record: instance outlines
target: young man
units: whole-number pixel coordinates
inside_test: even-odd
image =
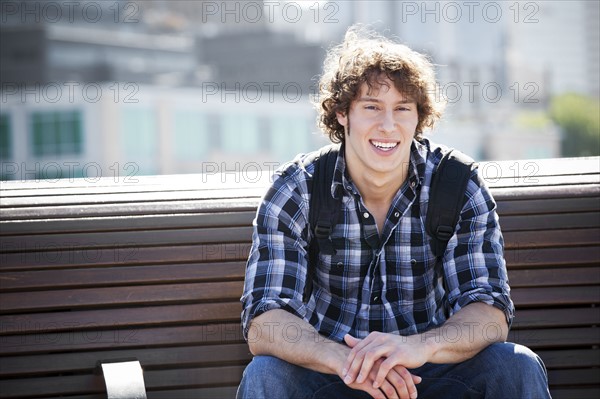
[[[242,324],[254,358],[245,371],[238,393],[238,398],[434,398],[549,398],[546,371],[542,362],[529,348],[505,342],[513,313],[503,252],[503,242],[494,201],[475,169],[470,177],[458,223],[443,256],[436,258],[431,251],[425,225],[432,174],[441,157],[441,149],[422,137],[423,129],[432,127],[441,114],[441,104],[436,102],[434,68],[424,56],[382,37],[350,28],[343,43],[329,52],[320,85],[319,122],[332,141],[341,143],[330,194],[341,199],[340,217],[331,234],[334,254],[320,253],[317,264],[309,264],[308,247],[313,234],[308,222],[314,162],[306,164],[300,160],[279,173],[263,199],[254,222],[253,244],[248,261],[243,297]],[[302,298],[307,278],[312,278],[313,287],[309,298]],[[309,268],[315,271],[308,277]]]

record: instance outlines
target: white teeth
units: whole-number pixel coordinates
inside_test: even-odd
[[[397,143],[386,143],[374,141],[371,141],[372,144],[378,148],[384,150],[390,150],[394,148],[399,144]]]

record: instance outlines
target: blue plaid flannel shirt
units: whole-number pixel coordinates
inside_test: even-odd
[[[502,309],[510,326],[514,315],[514,306],[510,298],[507,273],[503,252],[503,239],[493,198],[475,169],[466,189],[467,199],[441,262],[436,259],[431,251],[425,225],[432,172],[442,157],[440,148],[423,139],[412,143],[408,177],[395,196],[380,235],[373,217],[365,206],[357,189],[346,173],[343,151],[338,155],[332,187],[332,195],[341,195],[343,207],[340,218],[331,235],[336,251],[334,255],[319,255],[312,294],[307,303],[303,303],[303,289],[307,275],[308,247],[311,237],[308,221],[311,180],[314,164],[303,167],[301,161],[286,167],[286,173],[278,173],[262,200],[253,223],[253,242],[247,264],[244,291],[241,299],[243,332],[247,340],[251,319],[271,309],[283,309],[311,323],[322,336],[341,342],[347,333],[362,339],[374,331],[406,335],[422,333],[441,325],[453,314],[470,303],[482,302]]]

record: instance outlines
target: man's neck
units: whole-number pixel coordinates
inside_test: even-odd
[[[408,174],[408,164],[403,164],[403,167],[394,173],[378,174],[370,173],[366,171],[354,170],[350,167],[348,171],[359,191],[366,205],[371,204],[377,206],[385,205],[389,207],[394,197],[401,186],[407,178]]]

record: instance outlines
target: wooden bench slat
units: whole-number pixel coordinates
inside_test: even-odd
[[[255,210],[264,191],[264,187],[249,193],[244,197],[233,197],[234,190],[225,190],[221,193],[214,191],[200,191],[190,193],[187,201],[177,193],[170,193],[171,198],[163,192],[164,197],[152,200],[147,194],[140,194],[142,198],[136,201],[132,194],[123,195],[118,204],[113,201],[103,203],[84,203],[73,199],[65,203],[53,203],[48,199],[40,198],[49,203],[31,203],[26,205],[18,198],[4,200],[0,209],[0,220],[61,218],[76,217],[121,216],[208,211],[221,211],[228,209],[243,211]],[[587,186],[572,186],[541,187],[520,189],[514,186],[508,189],[493,189],[492,193],[497,202],[513,199],[525,200],[538,198],[547,200],[551,198],[596,197],[600,196],[600,184],[591,184]],[[132,203],[136,206],[125,206]]]
[[[249,211],[234,211],[229,212],[195,213],[188,213],[136,216],[99,217],[59,219],[25,220],[2,221],[2,228],[0,232],[0,236],[6,236],[24,234],[35,232],[39,234],[44,233],[83,233],[99,231],[133,231],[149,229],[162,229],[214,227],[250,226],[255,214],[255,210]]]
[[[583,387],[579,388],[555,388],[549,390],[553,399],[597,399],[600,395],[600,387]]]
[[[108,248],[83,250],[11,253],[0,254],[0,271],[41,270],[122,265],[167,264],[203,262],[246,261],[251,245],[250,241],[242,243],[223,243],[175,246],[167,247],[138,247]]]
[[[17,356],[0,358],[0,377],[12,377],[22,375],[34,375],[92,370],[98,359],[137,357],[145,369],[156,367],[180,367],[220,365],[224,363],[240,363],[245,364],[250,361],[252,357],[246,344],[237,344],[176,347],[113,351],[79,352],[49,355]],[[535,352],[542,358],[548,369],[588,367],[600,367],[600,349],[573,349],[571,350],[539,350]]]
[[[52,395],[65,395],[107,392],[101,375],[85,374],[87,375],[65,376],[58,376],[35,378],[0,380],[0,393],[2,398],[41,397]]]
[[[75,251],[79,249],[108,247],[115,248],[137,246],[149,246],[154,245],[158,246],[192,244],[204,244],[234,242],[250,242],[252,234],[252,227],[247,225],[242,227],[229,227],[156,230],[132,231],[92,232],[86,233],[84,237],[79,233],[43,235],[26,235],[11,237],[5,237],[0,252],[23,252],[28,250],[35,251],[52,250],[50,251],[67,250]]]
[[[218,215],[214,216],[212,224],[208,225],[204,217],[198,220],[205,220],[199,227],[187,221],[185,226],[177,226],[173,224],[169,226],[153,225],[146,226],[145,230],[138,230],[137,226],[131,225],[123,231],[115,230],[116,226],[112,225],[113,230],[95,232],[86,230],[83,236],[81,231],[65,231],[55,223],[44,223],[46,230],[52,229],[55,234],[40,234],[36,230],[36,235],[21,235],[7,236],[3,223],[3,232],[5,236],[0,247],[0,252],[69,248],[106,246],[107,245],[118,246],[138,244],[181,244],[193,242],[219,242],[249,240],[251,235],[251,216],[249,212],[244,218],[250,218],[241,224],[233,223],[216,226]],[[596,243],[600,229],[596,228],[580,229],[562,230],[530,231],[516,231],[508,229],[504,232],[507,249],[518,247],[532,247],[539,246],[541,242],[546,246],[572,244],[584,245]],[[239,215],[232,214],[224,217],[230,221],[240,222]],[[125,228],[124,224],[120,227]]]
[[[600,215],[596,212],[585,212],[583,213],[569,213],[559,214],[537,215],[531,215],[526,217],[520,216],[506,216],[500,215],[500,222],[503,232],[516,231],[526,231],[549,230],[583,228],[596,228],[600,222]]]
[[[505,249],[522,249],[527,248],[577,246],[590,246],[598,243],[598,237],[600,237],[600,228],[585,228],[583,229],[542,230],[540,231],[513,231],[503,232],[505,243]]]
[[[22,293],[12,293],[0,294],[0,314],[68,309],[73,310],[97,307],[108,308],[117,306],[122,307],[141,305],[162,305],[176,303],[218,301],[234,301],[239,299],[243,290],[243,280],[233,282],[222,282],[202,283],[141,286],[129,286],[46,291],[36,292],[35,296],[24,297]]]
[[[220,212],[242,212],[255,211],[260,199],[256,197],[251,199],[237,198],[219,198],[194,201],[173,201],[126,204],[86,205],[70,205],[39,207],[5,208],[0,209],[0,220],[6,221],[15,220],[30,220],[67,218],[111,217],[120,216],[124,217],[146,215],[177,214]]]
[[[70,351],[150,347],[169,345],[179,345],[239,343],[243,342],[239,322],[196,326],[180,326],[145,328],[128,327],[122,330],[106,330],[72,331],[52,333],[45,333],[41,332],[29,335],[8,335],[0,337],[3,344],[0,348],[0,355],[6,356],[10,355]],[[570,348],[599,345],[600,335],[596,327],[578,327],[580,328],[532,329],[522,329],[512,330],[509,334],[509,341],[523,344],[533,349]]]
[[[195,387],[211,387],[228,384],[232,387],[236,385],[240,378],[244,368],[243,366],[222,367],[206,369],[198,368],[152,371],[145,372],[145,377],[147,390],[151,392],[156,389],[162,389],[182,387],[190,388]],[[27,395],[36,395],[43,386],[45,393],[54,394],[67,394],[71,393],[80,394],[85,391],[92,393],[97,392],[102,389],[100,376],[84,375],[82,376],[54,377],[50,378],[33,378],[25,380],[12,380],[0,382],[0,386],[4,392],[9,392],[7,398],[15,397],[10,392],[18,391]],[[552,387],[577,384],[596,385],[600,380],[600,375],[597,370],[589,369],[576,369],[574,370],[549,370],[549,379],[553,381]]]
[[[121,205],[131,203],[142,206],[158,204],[167,202],[171,204],[202,203],[201,201],[213,200],[213,204],[217,200],[240,202],[240,198],[260,198],[264,192],[264,187],[248,188],[242,188],[235,190],[228,189],[220,190],[194,190],[178,191],[164,190],[152,192],[140,192],[118,193],[74,195],[61,195],[26,197],[12,197],[4,198],[2,202],[2,209],[11,209],[16,210],[20,208],[29,209],[33,207],[40,208],[51,207],[55,208],[73,205],[82,207],[104,205]]]
[[[42,377],[21,379],[0,380],[0,390],[3,398],[15,398],[25,396],[54,395],[64,395],[106,392],[101,375],[86,374],[82,375]],[[144,376],[146,390],[173,388],[213,387],[221,385],[238,385],[244,366],[227,366],[225,367],[178,369],[173,370],[145,371]]]
[[[600,307],[565,308],[563,309],[552,308],[546,309],[521,309],[517,307],[516,314],[513,324],[512,329],[526,328],[524,329],[541,328],[563,327],[572,326],[588,326],[596,324],[600,325]]]
[[[595,304],[600,303],[600,286],[577,286],[575,287],[538,287],[516,288],[511,291],[511,297],[516,306],[525,307],[529,307],[533,306],[540,307],[553,307],[567,305]]]
[[[600,211],[600,204],[597,197],[586,197],[582,198],[572,198],[550,199],[526,200],[502,201],[497,201],[497,209],[499,214],[506,216],[523,215],[527,217],[534,214],[560,213],[569,212],[579,212]]]
[[[140,348],[154,348],[164,346],[189,345],[204,345],[234,343],[243,343],[243,338],[240,324],[238,320],[235,322],[198,325],[176,326],[146,328],[123,326],[120,330],[115,325],[113,329],[57,332],[47,333],[40,331],[33,334],[0,335],[0,356],[27,354],[64,352],[71,351],[85,351],[108,350]]]
[[[549,348],[571,348],[600,345],[600,330],[596,327],[582,327],[580,328],[569,328],[512,330],[509,333],[508,341],[522,344],[534,350]]]
[[[586,173],[580,173],[565,174],[561,173],[555,174],[540,174],[529,176],[518,176],[515,180],[514,173],[511,173],[507,176],[499,179],[495,172],[486,175],[485,170],[480,168],[482,178],[487,186],[494,189],[513,188],[520,189],[572,185],[574,186],[595,184],[600,183],[600,175],[593,171]]]
[[[47,365],[50,371],[61,372],[72,370],[89,369],[94,367],[96,358],[109,358],[113,356],[125,355],[137,356],[147,370],[151,368],[154,360],[166,357],[166,365],[177,365],[185,367],[199,361],[201,362],[222,347],[216,346],[214,347],[178,348],[166,348],[155,352],[155,356],[151,356],[151,351],[146,350],[123,352],[104,352],[79,354],[79,357],[74,357],[74,354],[64,355],[57,355],[55,362],[46,356]],[[599,360],[597,350],[573,350],[569,351],[539,351],[538,354],[543,358],[550,371],[558,365],[563,366],[580,365],[598,366]],[[19,358],[23,373],[28,372],[35,376],[36,370],[44,370],[44,363],[38,363],[45,358],[39,355],[38,357],[25,357]],[[232,353],[237,352],[234,356],[234,360],[238,360],[239,355],[246,350],[245,345],[229,345],[229,350],[225,349],[223,355],[226,360]],[[87,358],[86,367],[72,368],[61,366],[66,362],[84,363],[83,358]],[[13,364],[8,370],[18,369],[18,365]],[[0,370],[2,370],[6,360],[2,359]],[[163,394],[169,393],[173,395],[175,391],[163,391]],[[185,356],[178,364],[178,356]],[[243,360],[248,361],[251,357],[247,355]],[[2,373],[3,377],[12,375]],[[71,361],[65,358],[71,356]],[[36,362],[40,367],[36,368]],[[177,391],[178,396],[181,391]],[[195,390],[190,392],[199,392]]]
[[[246,364],[251,360],[252,356],[249,351],[247,344],[235,344],[173,347],[161,348],[98,351],[2,357],[0,361],[0,377],[38,376],[48,374],[93,372],[99,358],[105,360],[128,358],[137,358],[145,370],[161,368],[210,367],[231,364]]]
[[[566,268],[529,269],[511,269],[509,276],[509,283],[511,288],[526,287],[561,286],[598,285],[600,285],[600,269],[597,267],[570,267]]]
[[[508,200],[529,200],[559,198],[573,198],[596,197],[600,196],[600,184],[594,184],[563,186],[557,186],[519,187],[513,187],[491,188],[494,199],[498,202]]]
[[[195,368],[168,370],[159,370],[161,371],[150,370],[145,373],[146,386],[149,391],[157,389],[163,389],[177,387],[208,387],[222,385],[238,385],[245,366],[227,366],[225,367],[201,368]]]
[[[555,247],[551,248],[520,249],[506,250],[505,257],[508,268],[526,268],[545,267],[560,266],[569,267],[589,265],[592,266],[597,266],[600,258],[600,246],[591,246],[587,247],[565,247],[559,248]]]
[[[141,231],[135,230],[123,231],[88,232],[84,235],[79,232],[56,234],[17,235],[3,238],[0,253],[53,250],[105,247],[109,246],[114,248],[127,246],[172,245],[199,243],[217,243],[250,241],[252,230],[251,225],[235,227],[231,226],[169,229],[163,228],[150,228]],[[504,233],[506,249],[546,247],[575,245],[579,246],[595,244],[600,233],[600,228],[589,228],[585,229],[550,230],[540,231],[509,231]]]
[[[245,262],[239,261],[235,262],[222,262],[156,265],[152,266],[112,266],[92,268],[24,271],[20,272],[0,272],[0,292],[10,292],[28,290],[61,289],[68,289],[89,287],[120,286],[134,284],[181,283],[239,280],[244,279],[245,267]]]
[[[149,391],[147,394],[148,399],[171,399],[175,398],[180,399],[214,399],[235,398],[237,390],[237,384],[236,386],[207,388],[191,389],[180,390],[172,391],[173,390],[166,391],[162,390],[158,391]]]
[[[204,388],[199,388],[167,390],[157,390],[147,391],[147,399],[214,399],[235,398],[237,390],[237,385],[234,386]],[[87,395],[68,396],[68,399],[106,399],[106,394],[89,394]],[[51,397],[45,399],[66,399],[62,396],[60,397]]]
[[[0,254],[1,261],[0,271],[35,270],[107,266],[116,264],[127,265],[161,263],[183,263],[221,261],[236,261],[247,260],[251,242],[241,242],[239,243],[224,243],[189,245],[166,247],[135,247],[81,249],[57,251],[13,253]],[[505,250],[505,256],[508,268],[532,268],[537,267],[597,265],[600,254],[600,246],[580,247],[521,249]]]
[[[29,198],[59,196],[94,196],[106,194],[148,193],[150,196],[154,193],[164,192],[166,186],[170,192],[208,191],[215,190],[222,191],[226,190],[231,191],[250,190],[264,187],[271,180],[267,179],[255,181],[240,181],[236,185],[232,180],[228,183],[208,181],[200,176],[199,180],[171,179],[161,179],[153,181],[142,180],[134,184],[122,184],[109,180],[85,183],[80,181],[66,182],[62,179],[50,185],[39,182],[22,182],[18,184],[8,181],[2,183],[0,194],[7,198],[12,198],[16,197]]]
[[[543,360],[548,369],[565,368],[590,367],[600,367],[600,349],[575,349],[573,350],[540,350],[536,352]]]
[[[99,310],[63,311],[59,312],[39,313],[0,316],[1,335],[19,334],[33,334],[43,332],[49,333],[64,331],[82,331],[113,328],[121,326],[126,326],[130,328],[137,328],[145,326],[151,326],[175,324],[232,322],[240,320],[241,307],[240,302],[231,302],[192,304],[121,308],[112,309],[108,312]]]
[[[226,363],[240,363],[245,364],[250,361],[252,357],[246,344],[174,347],[131,350],[64,353],[49,355],[45,354],[25,356],[14,356],[0,358],[0,377],[14,377],[24,375],[36,376],[46,374],[89,371],[93,370],[98,359],[113,359],[133,357],[138,358],[145,369],[169,367],[210,366]],[[575,349],[573,350],[540,350],[536,352],[542,358],[548,369],[587,367],[600,367],[600,349]]]
[[[579,369],[557,370],[548,370],[548,379],[553,382],[553,386],[564,385],[600,385],[600,374],[597,369],[591,369]]]
[[[16,192],[21,196],[35,196],[38,190],[43,190],[44,195],[55,193],[69,193],[72,189],[81,192],[87,190],[100,190],[97,192],[111,192],[115,190],[136,191],[164,191],[164,186],[178,190],[188,190],[193,189],[204,190],[227,189],[232,190],[243,188],[265,187],[272,179],[272,174],[262,173],[254,179],[249,176],[228,174],[225,176],[217,174],[199,174],[152,175],[134,176],[130,178],[122,176],[118,179],[111,177],[104,177],[97,179],[88,179],[82,178],[66,179],[10,181],[3,181],[0,193]],[[574,162],[578,162],[578,158],[574,158]],[[580,170],[575,174],[581,174]]]

